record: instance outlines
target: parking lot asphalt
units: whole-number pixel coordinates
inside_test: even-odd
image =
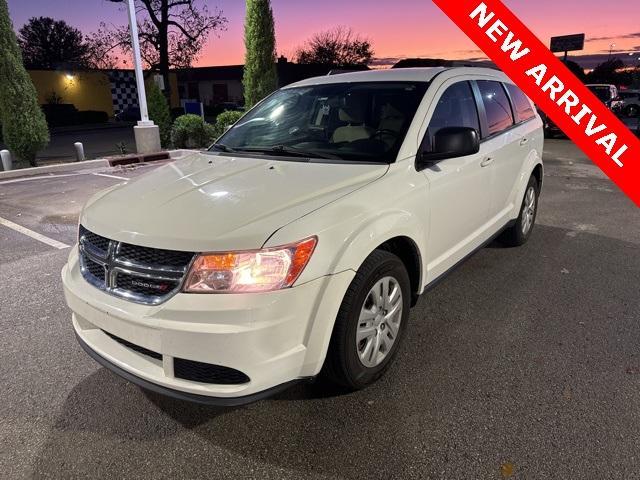
[[[135,138],[132,124],[121,124],[117,123],[92,126],[82,126],[75,128],[69,127],[50,131],[51,136],[49,144],[38,154],[37,161],[40,166],[54,163],[75,162],[76,155],[74,143],[79,142],[83,143],[86,159],[92,159],[121,154],[122,150],[129,153],[135,152]],[[0,149],[5,147],[0,141]]]
[[[407,338],[396,362],[380,382],[361,392],[345,394],[320,383],[299,385],[276,397],[246,407],[229,409],[198,406],[145,392],[97,365],[76,343],[61,288],[59,273],[69,254],[0,224],[0,478],[18,478],[397,479],[541,479],[631,479],[640,477],[640,212],[569,140],[549,140],[545,151],[546,169],[538,222],[528,245],[510,250],[495,243],[479,252],[421,299],[412,313]],[[65,244],[74,243],[79,208],[93,192],[156,166],[0,181],[0,217]]]

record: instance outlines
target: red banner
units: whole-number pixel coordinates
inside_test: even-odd
[[[539,106],[558,127],[631,198],[636,205],[640,207],[640,141],[566,66],[499,0],[433,0],[476,44],[497,65]]]

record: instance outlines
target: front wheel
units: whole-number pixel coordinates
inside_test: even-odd
[[[537,211],[540,187],[536,178],[532,175],[529,180],[521,207],[519,216],[514,225],[503,232],[499,238],[499,241],[508,246],[514,247],[524,245],[531,235],[537,215]]]
[[[397,352],[407,325],[409,315],[411,292],[409,276],[403,263],[396,255],[382,250],[375,250],[365,261],[358,271],[345,295],[337,317],[322,374],[335,383],[353,390],[361,389],[379,379],[391,363]]]

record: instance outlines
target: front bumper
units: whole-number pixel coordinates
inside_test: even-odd
[[[323,364],[336,315],[345,292],[354,275],[351,271],[321,278],[287,290],[258,294],[220,295],[201,295],[179,294],[158,306],[141,305],[111,296],[87,283],[80,273],[77,252],[75,248],[62,272],[66,301],[72,311],[72,321],[78,339],[85,350],[100,363],[131,381],[149,389],[188,400],[211,404],[234,405],[254,401],[287,386],[292,382],[317,375]],[[249,381],[239,385],[210,384],[176,378],[174,374],[174,359],[182,359],[236,369],[248,376]],[[134,350],[113,339],[114,336],[162,356],[154,358]]]

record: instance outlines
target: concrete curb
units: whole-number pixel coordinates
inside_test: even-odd
[[[122,166],[135,164],[146,163],[171,159],[170,153],[165,151],[152,154],[135,154],[116,157],[111,157],[107,158],[108,166]]]
[[[198,150],[191,150],[181,149],[145,155],[130,155],[78,162],[74,162],[47,166],[26,168],[8,171],[0,171],[0,180],[5,180],[23,177],[79,171],[137,164],[141,164],[159,161],[176,160],[190,156],[199,152]]]
[[[100,159],[88,161],[77,162],[38,167],[26,168],[0,172],[0,179],[4,180],[8,179],[47,174],[64,173],[64,172],[85,170],[103,168],[109,167],[109,161],[105,159]]]

